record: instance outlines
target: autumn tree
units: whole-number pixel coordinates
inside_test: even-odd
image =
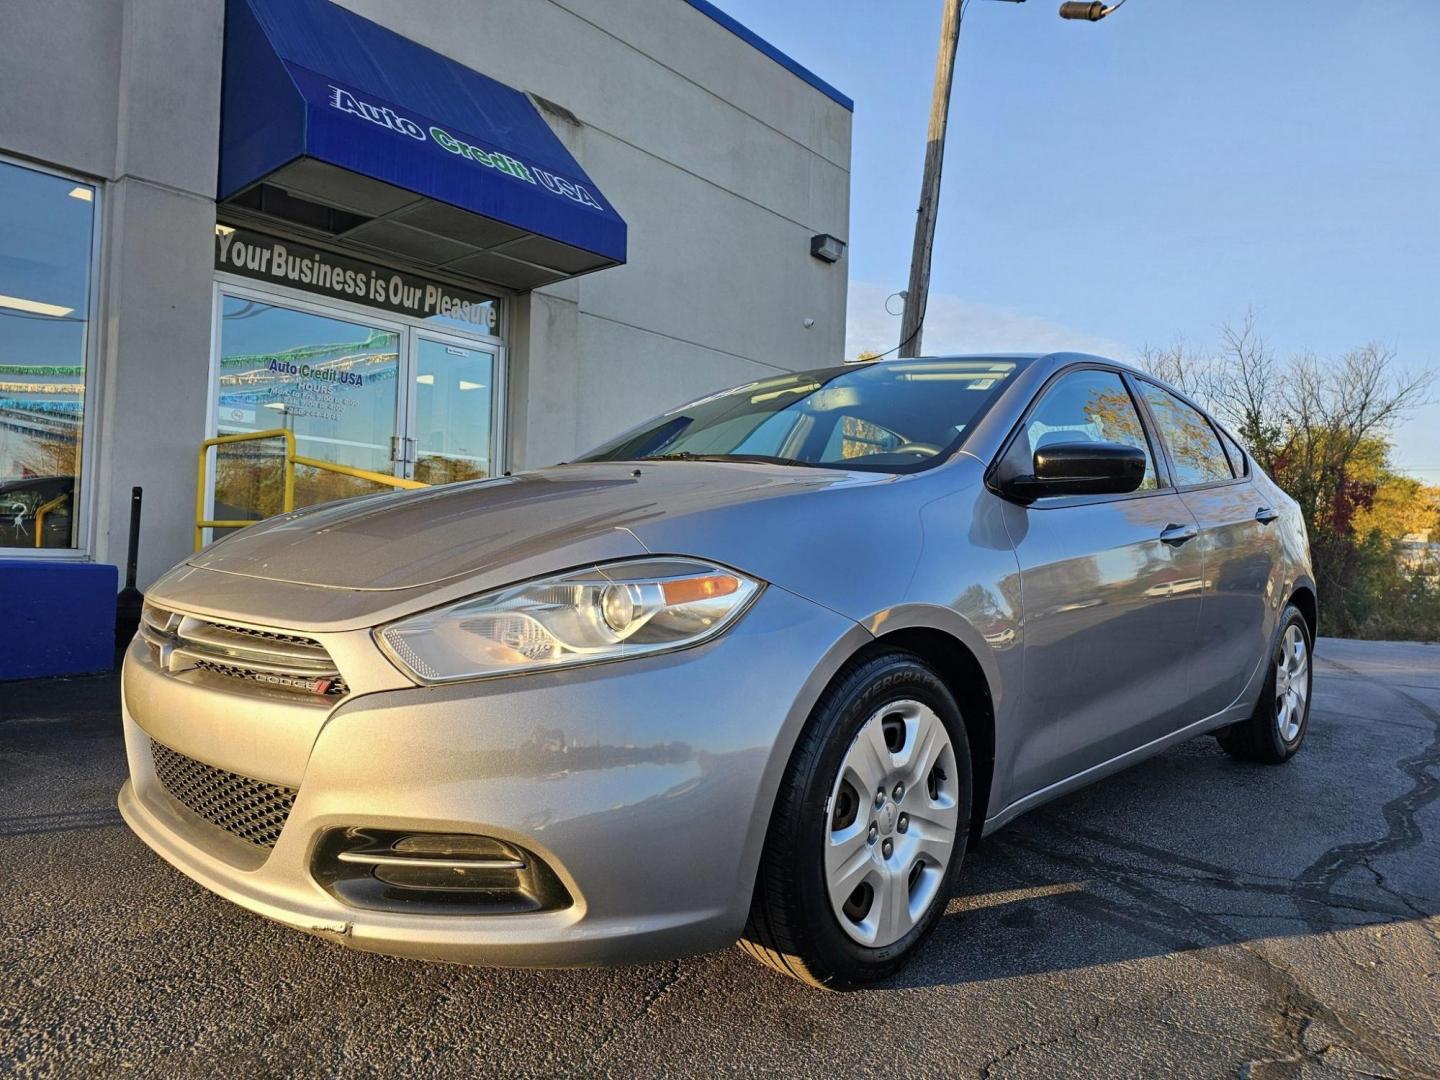
[[[1353,633],[1369,619],[1379,601],[1369,584],[1376,557],[1393,559],[1394,543],[1427,519],[1422,506],[1415,505],[1420,485],[1409,486],[1389,466],[1389,439],[1396,423],[1425,400],[1434,380],[1431,372],[1407,373],[1398,367],[1394,351],[1373,342],[1328,361],[1307,353],[1279,360],[1257,329],[1252,311],[1239,324],[1222,326],[1219,347],[1210,353],[1182,344],[1142,349],[1140,365],[1201,401],[1246,445],[1257,462],[1299,503],[1309,531],[1324,623],[1328,632]]]

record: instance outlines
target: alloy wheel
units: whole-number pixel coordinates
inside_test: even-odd
[[[913,699],[884,704],[866,720],[843,758],[828,804],[825,873],[830,901],[841,926],[853,941],[877,949],[897,942],[922,921],[936,897],[957,844],[959,785],[953,745],[943,722],[931,708]]]
[[[1290,743],[1298,736],[1305,716],[1305,708],[1309,692],[1309,648],[1306,636],[1299,625],[1292,623],[1283,634],[1276,662],[1275,692],[1276,696],[1275,718],[1277,730],[1283,742]]]

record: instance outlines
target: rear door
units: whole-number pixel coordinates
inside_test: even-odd
[[[1202,568],[1196,521],[1173,487],[1141,421],[1141,414],[1122,376],[1114,370],[1085,366],[1060,373],[1044,389],[1004,453],[1006,469],[1032,460],[1034,450],[1050,442],[1096,441],[1125,443],[1145,450],[1150,460],[1141,489],[1129,495],[1040,498],[1013,518],[1012,539],[1020,566],[1024,617],[1024,677],[1021,731],[1006,791],[1012,802],[1171,732],[1187,719],[1187,666],[1196,631]]]
[[[1274,624],[1271,580],[1277,569],[1276,546],[1272,525],[1275,508],[1268,505],[1252,479],[1247,460],[1232,439],[1222,439],[1217,426],[1194,405],[1148,380],[1138,379],[1141,395],[1158,430],[1177,489],[1199,524],[1204,576],[1197,640],[1190,659],[1191,710],[1197,720],[1223,710],[1236,700],[1267,653]]]

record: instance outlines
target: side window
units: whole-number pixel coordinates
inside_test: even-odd
[[[1143,392],[1153,414],[1161,436],[1169,450],[1174,467],[1176,487],[1192,486],[1232,479],[1232,471],[1219,438],[1207,419],[1195,409],[1156,385],[1142,381]]]
[[[1249,471],[1246,456],[1239,445],[1225,430],[1221,428],[1220,433],[1235,476],[1240,477],[1247,476]]]
[[[1092,441],[1125,444],[1144,450],[1147,460],[1144,478],[1138,490],[1154,490],[1157,486],[1157,476],[1151,451],[1136,407],[1120,376],[1114,372],[1086,368],[1064,375],[1047,390],[1028,420],[1020,438],[1011,452],[1024,454],[1026,473],[1035,451],[1051,444]]]

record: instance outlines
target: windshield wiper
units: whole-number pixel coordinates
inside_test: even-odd
[[[733,462],[777,464],[785,466],[807,467],[808,463],[790,458],[766,455],[746,454],[701,454],[685,451],[652,455],[642,460],[669,460],[692,461]]]

